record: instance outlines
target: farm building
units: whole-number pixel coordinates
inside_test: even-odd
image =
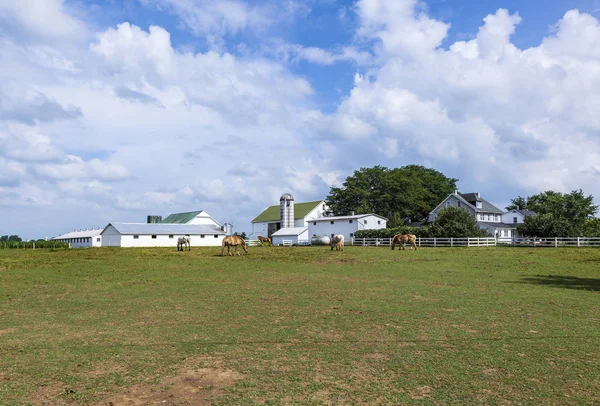
[[[472,214],[480,228],[484,229],[489,235],[497,237],[499,242],[512,242],[514,238],[518,237],[516,225],[523,223],[525,217],[531,215],[535,215],[535,212],[524,210],[513,210],[504,212],[492,204],[481,198],[479,193],[469,193],[463,194],[456,191],[449,195],[429,214],[428,219],[431,222],[435,220],[440,210],[449,207],[462,207]]]
[[[308,233],[311,238],[315,236],[327,236],[331,237],[335,234],[342,234],[348,242],[358,230],[385,229],[387,226],[387,218],[372,213],[370,214],[351,215],[343,216],[323,217],[311,220],[308,226]]]
[[[53,241],[57,241],[62,242],[69,243],[72,248],[100,247],[102,244],[102,239],[101,235],[102,231],[102,228],[93,228],[91,229],[84,229],[77,231],[75,230],[71,232],[52,238]]]
[[[279,229],[308,227],[309,222],[314,219],[322,217],[327,210],[327,206],[323,200],[300,203],[295,203],[292,194],[286,193],[280,197],[280,204],[271,206],[267,208],[255,218],[252,221],[252,231],[251,236],[255,237],[259,236],[272,237]],[[299,241],[303,241],[304,237],[301,232],[298,236]]]
[[[227,234],[217,226],[213,225],[175,224],[153,223],[109,223],[102,232],[102,246],[127,247],[176,247],[178,238],[182,236],[189,236],[191,240],[191,246],[221,246],[224,236]]]
[[[288,244],[295,245],[304,245],[309,243],[308,227],[290,227],[286,228],[282,228],[271,235],[273,245],[284,245]]]
[[[164,219],[160,216],[148,216],[147,223],[176,224],[198,225],[202,225],[215,226],[220,228],[221,226],[215,219],[206,212],[202,210],[189,212],[171,214]]]

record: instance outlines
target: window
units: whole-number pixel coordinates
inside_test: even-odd
[[[482,208],[482,203],[481,201],[477,201],[476,203],[476,207],[478,208]]]
[[[513,223],[517,223],[518,220],[517,217],[513,217]]]
[[[101,242],[101,238],[99,236],[96,240],[96,242]]]
[[[351,218],[349,221],[350,224],[354,222],[353,221]]]
[[[451,206],[451,202],[449,201],[450,200],[446,201],[446,207],[450,207]]]
[[[487,220],[490,221],[490,216],[489,213],[487,216]]]
[[[461,203],[459,200],[457,203],[458,208],[459,207],[461,207]]]
[[[174,235],[169,235],[170,240],[171,239],[174,238]]]
[[[316,221],[312,223],[314,224],[312,225],[315,225],[316,227],[317,223]]]
[[[133,235],[133,239],[139,239],[139,235]]]
[[[503,234],[505,234],[505,230],[501,230],[500,235],[502,237],[506,236]]]
[[[330,221],[330,224],[334,224],[334,221]]]
[[[380,221],[379,219],[377,224],[381,224],[381,219]]]
[[[333,232],[331,235],[331,238],[335,237],[334,236]]]
[[[367,224],[367,220],[365,218],[364,223],[365,224]]]
[[[150,238],[155,239],[157,238],[157,235],[151,235],[153,236]]]
[[[205,235],[200,235],[200,238],[205,238]]]
[[[219,236],[218,235],[214,235],[214,238],[218,238]]]
[[[352,233],[350,233],[350,237],[354,237],[354,234]]]

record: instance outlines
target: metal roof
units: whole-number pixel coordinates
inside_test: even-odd
[[[109,223],[102,232],[103,233],[111,225],[121,234],[131,234],[174,235],[187,235],[216,234],[225,235],[226,233],[219,228],[206,225],[169,224],[155,223]]]
[[[263,222],[279,222],[281,218],[280,205],[273,205],[264,210],[264,211],[251,221],[252,223]],[[294,203],[294,219],[303,219],[307,215],[320,204],[324,203],[323,199],[318,201],[307,202],[301,203]]]
[[[296,236],[301,234],[307,231],[309,227],[291,227],[289,228],[283,228],[279,230],[272,234],[272,236]]]
[[[458,195],[460,196],[475,208],[479,212],[486,212],[492,213],[503,214],[504,212],[495,206],[484,199],[480,197],[479,193],[459,193]],[[477,209],[475,202],[478,201],[482,203],[482,207]]]
[[[81,230],[71,232],[57,236],[52,238],[53,240],[60,239],[84,238],[94,237],[100,235],[103,231],[102,227],[97,229]]]
[[[198,211],[188,212],[171,214],[161,221],[161,223],[166,224],[186,224],[193,219],[198,215],[204,211],[202,210]]]
[[[321,217],[314,219],[309,220],[312,221],[328,221],[341,220],[358,219],[363,218],[369,216],[374,216],[383,219],[387,221],[388,219],[382,216],[373,213],[370,213],[366,214],[353,215],[341,216]]]

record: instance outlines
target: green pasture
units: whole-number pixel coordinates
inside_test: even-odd
[[[600,249],[554,248],[424,248],[417,251],[393,251],[388,248],[348,247],[342,252],[331,252],[328,247],[251,247],[248,256],[220,257],[220,248],[193,248],[191,252],[161,249],[0,250],[0,404],[7,405],[234,404],[361,405],[373,404],[600,405]]]

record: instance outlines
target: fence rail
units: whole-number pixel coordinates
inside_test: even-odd
[[[600,237],[555,237],[553,238],[517,238],[510,242],[508,242],[508,245],[521,246],[546,247],[600,247]]]
[[[426,247],[487,247],[496,245],[496,239],[489,237],[487,238],[417,238],[416,243],[417,247],[425,246]],[[351,238],[348,245],[363,246],[387,246],[391,247],[392,238]]]

